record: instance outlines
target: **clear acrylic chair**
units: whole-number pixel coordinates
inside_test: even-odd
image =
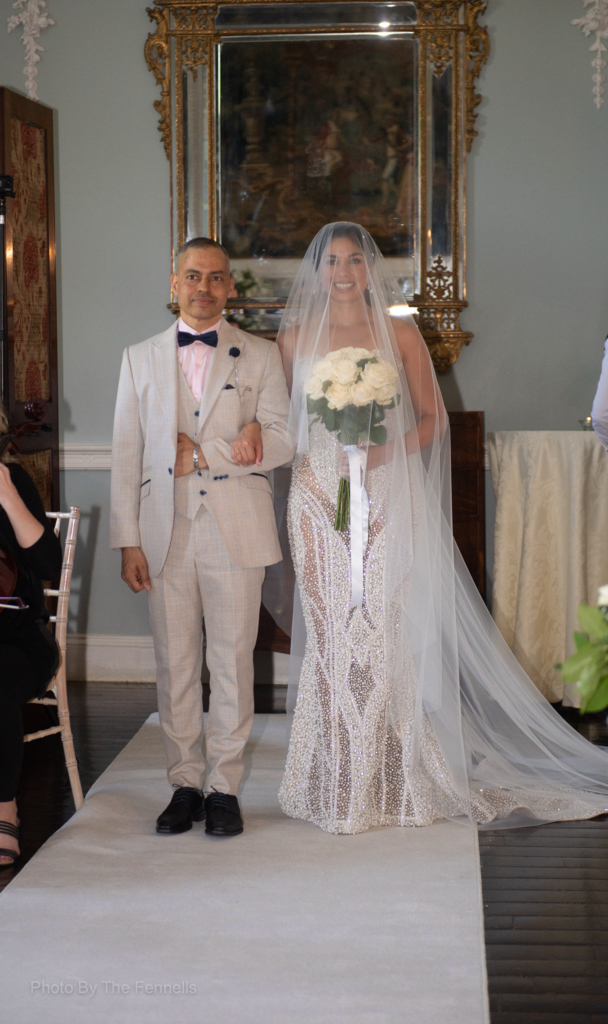
[[[56,614],[49,618],[55,627],[54,632],[60,655],[59,669],[50,684],[45,696],[31,700],[29,704],[39,704],[56,707],[59,725],[24,735],[24,742],[31,742],[57,733],[61,734],[66,765],[76,810],[83,804],[83,796],[71,730],[66,681],[66,641],[68,610],[75,550],[81,510],[77,507],[71,507],[69,513],[47,512],[47,517],[55,520],[54,535],[59,536],[61,520],[68,520],[68,527],[64,550],[59,589],[44,589],[45,596],[57,597]],[[50,695],[50,691],[54,691],[55,696]]]

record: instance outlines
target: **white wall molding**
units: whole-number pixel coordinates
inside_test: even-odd
[[[91,634],[67,634],[67,678],[72,680],[114,682],[156,682],[156,670],[152,637]],[[289,655],[274,652],[256,651],[254,657],[256,683],[272,682],[277,686],[287,686],[289,670]]]
[[[290,658],[289,654],[274,652],[254,651],[254,684],[258,684],[272,682],[274,686],[287,686],[289,679],[289,662]],[[269,655],[271,658],[271,665],[268,664]]]
[[[90,634],[69,634],[67,638],[67,679],[88,681],[155,682],[156,672],[152,636],[129,636]]]
[[[98,470],[109,471],[111,467],[112,445],[89,445],[65,444],[60,446],[60,470]]]

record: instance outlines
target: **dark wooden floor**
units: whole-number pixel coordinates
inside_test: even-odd
[[[480,833],[488,972],[492,1024],[608,1024],[608,822],[598,821],[541,826],[528,829]],[[130,739],[157,704],[154,684],[70,683],[70,699],[73,733],[85,792]],[[58,737],[53,737],[27,745],[19,801],[22,830],[22,866],[52,833],[74,812]],[[608,746],[605,715],[587,716],[582,722],[577,713],[569,712],[570,722],[593,742]],[[281,691],[256,686],[256,711],[281,712]],[[28,729],[45,727],[44,708],[26,707]],[[13,877],[13,871],[0,871],[0,889]]]
[[[546,825],[527,829],[480,833],[480,840],[488,975],[492,1024],[608,1024],[608,824],[607,820]],[[580,717],[577,711],[562,711],[567,720],[591,741],[608,747],[607,714]]]

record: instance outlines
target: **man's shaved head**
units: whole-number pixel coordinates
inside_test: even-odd
[[[196,249],[217,249],[222,253],[229,265],[229,255],[225,247],[218,242],[212,239],[203,236],[199,236],[185,242],[179,250],[177,256],[178,267],[183,257],[189,250]]]

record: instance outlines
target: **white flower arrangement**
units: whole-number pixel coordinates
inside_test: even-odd
[[[325,423],[324,406],[329,410],[342,411],[350,405],[361,410],[375,403],[378,407],[393,408],[398,393],[396,385],[398,373],[390,363],[364,348],[346,347],[330,353],[314,365],[306,389],[309,400],[309,412],[315,412]],[[312,403],[322,402],[322,408],[311,408]],[[369,418],[365,417],[365,428],[366,434],[369,426]],[[342,429],[342,424],[337,428],[326,424],[329,430]],[[354,440],[342,443],[358,443]],[[374,443],[385,443],[380,439]],[[383,416],[376,421],[381,422]]]
[[[398,373],[390,363],[364,348],[346,347],[329,353],[314,364],[306,388],[308,413],[314,416],[313,422],[321,421],[329,432],[336,433],[341,444],[345,446],[371,443],[377,445],[386,444],[387,432],[383,422],[387,411],[399,404],[401,397],[397,387]],[[335,528],[341,531],[349,527],[350,488],[348,479],[342,478],[340,482]]]

